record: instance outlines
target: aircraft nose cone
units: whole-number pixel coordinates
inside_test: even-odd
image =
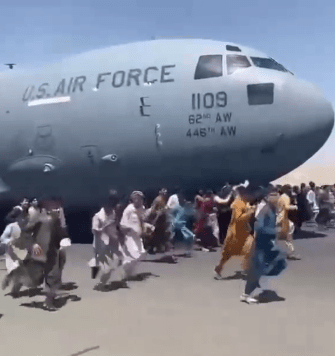
[[[317,134],[318,132],[320,136],[324,136],[324,142],[322,143],[326,142],[330,135],[333,129],[334,125],[334,112],[332,104],[325,99],[323,97],[319,102],[317,106],[318,108],[318,112],[315,118],[315,130]]]
[[[332,104],[329,102],[327,102],[323,105],[325,105],[325,111],[327,111],[322,118],[322,125],[324,125],[325,129],[325,130],[329,131],[329,135],[332,131],[334,126],[334,110]]]
[[[309,84],[309,88],[308,92],[312,102],[318,112],[316,119],[316,124],[319,130],[323,130],[326,132],[331,133],[334,126],[334,112],[332,104],[327,100],[324,97],[322,92],[317,86],[313,84]]]
[[[312,137],[314,136],[314,141],[320,148],[328,139],[334,127],[334,112],[332,104],[325,99],[321,90],[313,84],[306,82],[301,82],[300,90],[299,91],[301,96],[296,104],[296,108],[302,115],[303,119],[301,123],[302,127],[300,128],[302,132],[305,132]]]
[[[283,90],[285,101],[290,104],[286,106],[289,119],[280,129],[283,136],[278,147],[284,147],[284,151],[283,156],[290,157],[290,161],[292,169],[304,163],[323,147],[331,135],[334,125],[334,111],[331,103],[326,100],[321,90],[313,84],[299,80],[292,80],[291,84]]]

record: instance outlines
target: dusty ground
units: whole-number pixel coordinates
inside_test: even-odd
[[[300,261],[290,261],[288,270],[278,279],[264,280],[268,289],[274,289],[277,293],[268,293],[260,305],[248,305],[239,301],[244,283],[235,272],[240,270],[239,259],[233,260],[227,265],[224,274],[227,280],[217,281],[212,278],[212,270],[219,257],[219,253],[195,252],[193,259],[181,258],[178,264],[144,262],[138,267],[139,278],[129,282],[129,288],[122,288],[120,284],[114,283],[108,292],[93,291],[94,280],[90,279],[90,270],[86,263],[91,257],[91,245],[74,245],[68,249],[68,261],[64,274],[64,280],[69,290],[58,301],[60,308],[55,314],[41,309],[44,296],[37,293],[29,297],[24,291],[18,300],[0,292],[0,328],[1,356],[68,356],[72,355],[105,356],[209,356],[214,355],[263,356],[335,356],[335,350],[335,231],[324,233],[305,233],[295,242],[298,251],[304,259]],[[4,276],[4,263],[0,262],[0,279]]]

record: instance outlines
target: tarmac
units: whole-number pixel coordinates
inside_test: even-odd
[[[100,292],[92,289],[98,280],[92,280],[87,262],[92,258],[92,247],[88,245],[72,245],[67,252],[68,257],[64,273],[64,288],[57,299],[58,312],[50,312],[43,309],[44,296],[41,289],[33,291],[22,290],[19,299],[13,299],[8,290],[0,293],[0,354],[8,356],[164,356],[246,356],[335,356],[335,350],[335,230],[313,232],[307,229],[298,235],[295,241],[296,249],[303,259],[299,261],[288,261],[288,269],[279,278],[262,278],[261,283],[267,291],[261,293],[260,304],[250,305],[239,301],[245,283],[240,276],[240,259],[235,258],[226,265],[223,273],[224,279],[218,281],[213,279],[213,268],[220,256],[219,250],[215,252],[195,251],[192,258],[180,257],[177,264],[168,263],[161,255],[150,256],[148,261],[143,261],[138,267],[136,277],[128,282],[128,288],[117,280],[111,283],[107,292]],[[0,280],[5,276],[5,263],[0,261]]]

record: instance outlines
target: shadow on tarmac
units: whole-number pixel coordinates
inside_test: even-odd
[[[161,277],[158,275],[156,275],[149,272],[144,272],[146,273],[140,273],[134,276],[127,278],[127,281],[140,281],[138,282],[144,281],[151,277]]]
[[[68,300],[74,301],[79,301],[82,299],[76,295],[66,295],[68,296],[57,297],[54,302],[54,305],[56,309],[59,309],[65,306],[66,305]],[[47,311],[51,311],[45,307],[44,302],[33,302],[29,303],[23,303],[19,306],[24,306],[24,307],[40,309]]]
[[[241,273],[243,272],[239,271],[235,271],[235,274],[234,275],[222,278],[221,280],[245,280],[246,278],[246,276]]]
[[[174,264],[178,263],[177,262],[172,256],[163,256],[157,259],[147,260],[140,261],[143,262],[160,263]]]
[[[4,296],[11,296],[15,299],[21,298],[22,297],[29,297],[29,298],[37,296],[42,296],[46,294],[43,292],[43,288],[31,288],[29,289],[23,290],[16,294],[12,293],[8,293]]]
[[[32,288],[21,291],[19,293],[15,294],[12,293],[8,293],[4,296],[11,296],[15,299],[17,299],[23,297],[27,297],[31,298],[37,296],[44,296],[46,295],[42,288],[40,287],[36,287],[38,288]],[[64,291],[69,291],[77,289],[79,287],[73,282],[63,283],[62,285],[59,289],[59,290]]]
[[[72,356],[78,356],[90,351],[97,349],[101,348],[99,347],[101,346],[95,346],[97,347],[92,347],[79,352],[71,355]]]
[[[77,289],[78,287],[75,282],[66,282],[68,283],[63,283],[61,287],[60,286],[59,290],[67,291],[71,291]]]
[[[96,290],[100,292],[108,292],[115,291],[119,289],[127,289],[131,288],[127,285],[126,281],[112,281],[112,282],[104,286],[99,288],[95,287],[94,290]]]
[[[94,290],[101,292],[110,292],[115,291],[121,289],[130,289],[129,285],[126,283],[129,281],[142,281],[146,280],[150,277],[160,277],[159,275],[155,275],[151,273],[141,273],[134,276],[129,277],[126,279],[119,281],[113,281],[108,284],[103,286],[99,285],[99,282],[94,288]]]
[[[278,296],[276,292],[271,290],[265,290],[258,296],[258,300],[260,304],[264,304],[272,302],[276,302],[285,301],[286,299],[282,297]]]
[[[295,234],[294,235],[294,240],[304,239],[319,238],[327,237],[327,234],[316,231],[301,230]]]

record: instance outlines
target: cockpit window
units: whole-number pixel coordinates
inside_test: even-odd
[[[251,65],[249,61],[246,56],[240,55],[235,55],[231,54],[233,55],[227,55],[227,69],[228,75],[233,73],[239,69],[244,68],[250,67]]]
[[[241,49],[239,47],[230,45],[226,45],[226,50],[229,51],[241,52]]]
[[[270,58],[251,57],[251,59],[255,66],[258,67],[263,68],[276,70],[284,72],[289,72],[285,67],[275,61],[274,59]],[[292,75],[294,74],[290,72]]]
[[[194,77],[194,79],[202,79],[222,76],[222,55],[203,55],[205,56],[200,56],[196,69]]]

